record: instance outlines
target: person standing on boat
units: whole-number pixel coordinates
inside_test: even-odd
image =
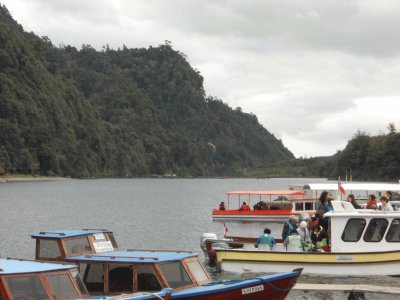
[[[283,229],[282,234],[282,238],[284,242],[289,235],[294,234],[298,233],[296,231],[298,227],[297,224],[297,218],[294,214],[289,217],[289,221],[285,223]]]
[[[271,236],[271,231],[269,228],[265,228],[264,230],[264,234],[259,237],[255,244],[256,249],[260,244],[263,245],[269,245],[271,251],[276,242],[272,235]]]
[[[302,221],[296,231],[299,235],[301,239],[301,243],[303,248],[303,251],[310,251],[312,248],[312,244],[310,232],[308,225],[309,224],[305,221]]]
[[[219,206],[219,210],[226,210],[224,201],[222,201]]]
[[[370,194],[372,195],[369,195],[369,199],[367,203],[365,208],[368,209],[375,209],[376,211],[377,207],[377,203],[376,196],[374,194]]]
[[[316,204],[316,211],[321,213],[322,214],[326,213],[328,211],[327,209],[328,199],[329,193],[327,191],[323,191],[320,196],[319,200]]]
[[[347,202],[350,202],[353,206],[356,209],[360,209],[362,208],[357,202],[355,199],[355,198],[353,194],[349,194],[347,198]]]
[[[381,205],[380,210],[385,211],[392,211],[394,210],[392,206],[389,202],[387,197],[385,196],[381,196],[380,201],[381,201]]]
[[[314,246],[314,250],[318,252],[322,252],[329,251],[328,240],[328,234],[324,227],[315,222],[313,225],[313,230],[311,234],[311,238],[313,246]]]

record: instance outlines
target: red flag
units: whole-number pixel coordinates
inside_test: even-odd
[[[224,237],[226,237],[228,230],[228,226],[225,226],[224,231],[225,229]]]
[[[339,184],[339,189],[342,194],[345,194],[346,192],[342,185],[341,184],[340,182]]]

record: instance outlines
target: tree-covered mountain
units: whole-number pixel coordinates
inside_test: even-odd
[[[372,136],[366,132],[358,131],[348,143],[344,150],[338,151],[335,155],[328,157],[320,157],[305,159],[295,159],[278,162],[254,168],[249,175],[253,176],[290,177],[324,177],[334,179],[341,178],[341,180],[351,180],[378,181],[393,181],[398,182],[400,178],[400,133],[398,133],[393,123],[388,125],[389,133]]]
[[[241,176],[256,167],[294,158],[292,153],[277,139],[258,123],[256,116],[242,112],[240,108],[232,109],[218,99],[206,96],[201,75],[189,65],[184,54],[174,50],[169,43],[146,49],[129,49],[125,46],[116,50],[104,47],[103,51],[97,51],[86,44],[79,50],[70,46],[55,47],[47,37],[39,38],[33,33],[28,33],[14,20],[4,6],[0,6],[0,169],[20,172],[79,177],[98,176],[116,176],[121,177],[146,176],[154,174],[176,174],[180,176]]]

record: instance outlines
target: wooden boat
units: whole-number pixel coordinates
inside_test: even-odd
[[[330,242],[330,252],[305,252],[300,248],[285,248],[281,243],[277,243],[271,251],[245,247],[241,249],[216,249],[216,261],[219,269],[232,272],[280,272],[290,270],[294,268],[304,268],[303,274],[315,274],[342,276],[400,275],[400,211],[379,211],[363,209],[356,210],[349,202],[341,201],[332,201],[334,211],[326,213],[324,217],[329,218]]]
[[[170,299],[230,299],[234,300],[251,299],[284,299],[296,282],[301,270],[294,270],[284,273],[258,277],[253,279],[212,282],[210,276],[199,260],[198,254],[190,251],[136,250],[121,251],[113,247],[113,236],[111,232],[106,230],[60,230],[35,233],[31,237],[36,239],[36,260],[64,260],[78,265],[84,282],[90,294],[98,296],[110,295],[109,296],[135,292],[152,292],[159,291],[163,288],[173,288]],[[100,247],[93,244],[104,242]]]
[[[289,190],[266,190],[264,191],[235,191],[227,192],[227,199],[225,209],[221,209],[221,207],[212,211],[212,217],[213,221],[240,221],[269,222],[285,222],[290,215],[300,215],[306,213],[310,215],[315,214],[315,204],[318,198],[306,198],[303,191]],[[245,202],[250,206],[250,210],[242,210],[240,209],[243,202]],[[236,206],[233,202],[237,203]],[[233,198],[236,198],[237,202]]]
[[[0,261],[0,299],[8,300],[31,299],[86,299],[90,297],[80,277],[76,266],[17,259],[3,258]]]

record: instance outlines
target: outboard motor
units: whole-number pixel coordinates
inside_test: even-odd
[[[218,240],[217,235],[214,233],[203,233],[201,236],[200,244],[201,248],[205,254],[207,254],[207,250],[205,244],[206,241],[209,240]]]

